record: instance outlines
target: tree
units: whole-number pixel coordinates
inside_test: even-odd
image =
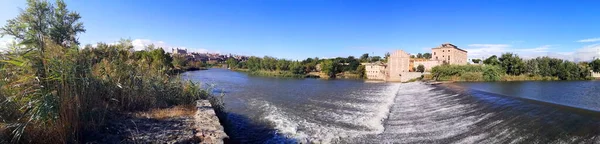
[[[14,67],[14,78],[11,84],[18,85],[14,90],[21,92],[13,97],[11,101],[1,101],[0,111],[5,110],[5,103],[13,103],[20,106],[20,119],[25,120],[10,124],[17,126],[13,131],[14,136],[13,143],[17,143],[21,135],[26,129],[27,125],[35,123],[39,126],[68,124],[69,120],[79,118],[79,113],[72,110],[81,108],[71,103],[80,102],[73,98],[83,98],[79,90],[89,83],[73,86],[73,83],[82,79],[88,79],[87,75],[75,75],[74,73],[80,74],[89,69],[85,69],[83,64],[77,65],[72,55],[77,55],[78,46],[77,35],[85,31],[83,24],[79,21],[80,17],[78,13],[67,10],[64,2],[60,0],[56,2],[56,7],[47,1],[35,0],[28,0],[26,9],[22,10],[16,18],[8,20],[4,26],[0,28],[0,36],[12,36],[19,45],[14,48],[15,54],[5,61],[10,61]],[[53,129],[67,135],[76,135],[78,126],[69,124]],[[77,143],[78,141],[74,139],[62,142],[66,143]],[[4,80],[9,80],[0,73]],[[134,57],[133,53],[127,56]],[[0,116],[1,121],[6,120]],[[7,94],[4,90],[1,94]]]
[[[420,53],[419,52],[416,56],[416,58],[423,58],[423,55]]]
[[[366,72],[365,65],[359,65],[356,70],[356,73],[358,73],[359,77],[364,79],[365,77],[366,79]]]
[[[600,72],[600,59],[597,59],[593,60],[593,61],[589,63],[589,65],[594,72]]]
[[[483,73],[483,79],[486,81],[498,81],[502,78],[501,77],[503,74],[502,69],[497,66],[484,66]]]
[[[518,55],[511,53],[505,53],[498,59],[500,62],[500,66],[504,69],[506,70],[506,74],[515,75],[520,75],[524,70],[524,64],[521,58],[518,57]]]
[[[349,65],[348,64],[348,69],[351,70],[356,70],[357,68],[360,64],[360,63],[356,58],[355,60],[354,56],[349,56],[346,60]]]
[[[425,68],[424,65],[421,64],[417,66],[416,71],[419,72],[425,72]]]
[[[78,13],[69,11],[66,7],[65,1],[59,0],[56,3],[56,7],[53,12],[54,12],[50,21],[50,37],[55,43],[60,44],[64,47],[70,47],[80,45],[77,39],[76,34],[77,33],[85,32],[85,30],[82,22],[78,22],[81,17]]]
[[[323,61],[320,64],[321,68],[321,71],[327,75],[328,76],[332,78],[334,78],[337,70],[337,64],[335,64],[333,60],[328,59]]]
[[[301,63],[296,61],[295,62],[291,62],[290,67],[290,71],[291,69],[292,73],[297,74],[305,74],[304,68],[303,67]]]
[[[481,62],[481,59],[472,59],[472,62],[478,64]]]
[[[369,60],[369,54],[367,53],[364,54],[360,56],[362,57],[359,58],[360,62],[369,62],[368,58]]]
[[[535,59],[530,59],[532,60],[527,60],[525,65],[525,72],[531,76],[539,75],[540,72],[539,65],[538,61]]]
[[[174,54],[172,63],[175,68],[180,69],[184,69],[186,66],[187,58],[185,56],[181,55],[175,55]]]
[[[231,69],[235,69],[237,67],[238,63],[239,62],[235,59],[230,57],[230,58],[227,59],[226,62],[229,68]]]
[[[431,53],[424,53],[423,56],[423,58],[427,59],[431,59],[432,57]]]
[[[482,62],[485,64],[488,65],[498,65],[500,64],[499,60],[498,60],[496,55],[493,55],[491,56]]]
[[[379,56],[375,56],[371,57],[370,63],[371,62],[376,62],[381,60],[381,57]]]

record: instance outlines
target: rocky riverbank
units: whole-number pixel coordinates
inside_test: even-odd
[[[94,140],[89,143],[224,143],[228,137],[218,119],[214,110],[208,100],[199,100],[196,106],[186,106],[154,110],[146,112],[133,113],[124,115],[108,123],[108,126],[103,130],[91,136]]]

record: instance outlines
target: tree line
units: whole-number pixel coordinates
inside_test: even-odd
[[[297,75],[303,75],[312,72],[320,71],[331,77],[335,77],[336,73],[347,72],[358,74],[362,79],[365,75],[365,70],[364,66],[361,66],[361,63],[366,63],[382,61],[386,61],[389,56],[388,52],[384,58],[377,56],[370,56],[366,53],[357,58],[353,56],[332,58],[328,59],[314,58],[309,58],[299,61],[277,58],[268,56],[260,57],[252,56],[245,61],[239,61],[230,57],[226,62],[230,69],[247,69],[252,72],[255,71],[283,71],[290,72]]]
[[[532,59],[527,59],[525,60],[521,58],[516,54],[510,53],[503,53],[500,57],[493,55],[484,60],[483,61],[484,66],[471,65],[457,66],[451,66],[445,65],[434,67],[432,71],[434,77],[461,76],[477,73],[486,78],[485,81],[497,81],[503,76],[522,76],[546,78],[556,78],[560,80],[585,80],[590,79],[591,75],[590,70],[596,71],[600,70],[600,60],[595,60],[591,62],[581,62],[577,63],[556,58],[544,57],[539,57]],[[478,61],[480,60],[475,60],[473,62]]]

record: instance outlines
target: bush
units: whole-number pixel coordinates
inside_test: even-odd
[[[488,81],[499,81],[503,74],[503,70],[499,67],[495,66],[486,66],[484,69],[483,76],[483,80]]]
[[[432,68],[432,78],[435,80],[443,80],[466,81],[496,81],[500,80],[501,76],[504,75],[502,70],[499,66],[481,65],[440,65]]]

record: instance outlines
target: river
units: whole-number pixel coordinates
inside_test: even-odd
[[[211,69],[202,71],[195,71],[182,74],[183,78],[214,86],[213,92],[226,94],[224,98],[229,117],[225,124],[228,128],[228,133],[234,142],[245,143],[304,143],[308,142],[327,143],[591,143],[600,141],[600,95],[600,81],[535,82],[457,83],[432,86],[418,82],[408,83],[373,83],[355,80],[286,79],[282,78],[254,77],[242,73],[221,69]]]

